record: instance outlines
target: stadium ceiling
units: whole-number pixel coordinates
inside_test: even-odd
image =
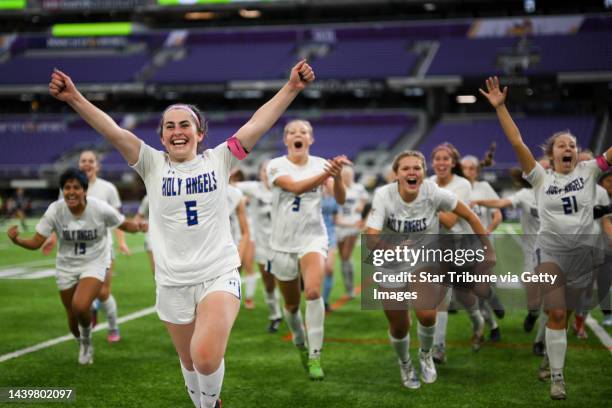
[[[132,21],[142,23],[151,28],[188,27],[235,25],[343,22],[392,20],[411,20],[525,15],[525,0],[433,0],[426,1],[408,0],[275,0],[253,1],[227,0],[223,2],[206,0],[10,0],[11,8],[0,7],[0,17],[3,21],[4,31],[41,31],[58,22]],[[612,12],[606,8],[604,0],[585,0],[570,2],[563,2],[548,0],[529,0],[535,3],[534,15],[592,13]]]

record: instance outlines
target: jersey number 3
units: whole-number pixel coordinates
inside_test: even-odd
[[[186,211],[187,225],[190,226],[197,225],[198,223],[198,216],[197,209],[195,209],[197,203],[194,199],[193,201],[186,201],[185,203]]]
[[[571,196],[569,197],[565,197],[561,198],[563,205],[563,209],[565,214],[571,214],[578,211],[576,196]]]
[[[300,208],[301,197],[296,196],[292,204],[292,211],[294,212],[298,212]]]

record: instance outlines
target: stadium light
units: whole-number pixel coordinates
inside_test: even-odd
[[[456,102],[462,104],[470,104],[475,103],[477,99],[475,95],[457,95],[456,98]]]
[[[259,18],[261,15],[261,11],[257,10],[253,10],[241,9],[239,11],[239,15],[244,18],[251,19],[255,18]]]
[[[526,13],[534,13],[536,9],[536,1],[534,0],[525,0],[524,3],[524,9]]]
[[[212,12],[190,12],[185,14],[185,16],[184,16],[186,20],[210,20],[216,18],[216,13]]]

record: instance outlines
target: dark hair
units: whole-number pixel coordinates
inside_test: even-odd
[[[444,150],[448,152],[455,163],[451,170],[451,173],[465,178],[462,168],[461,163],[461,156],[459,152],[454,145],[448,142],[443,142],[445,143],[440,144],[433,149],[431,155],[431,159],[433,162],[433,159],[438,150]]]
[[[60,179],[60,188],[63,189],[66,183],[70,180],[76,180],[86,192],[88,189],[88,179],[85,173],[79,169],[73,168],[69,168],[61,174]]]
[[[202,133],[205,139],[208,132],[208,120],[204,116],[196,105],[190,104],[179,104],[181,103],[168,106],[164,111],[161,116],[158,128],[158,135],[161,137],[163,130],[163,125],[165,113],[173,107],[182,105],[188,107],[195,115],[199,123],[196,123],[197,131],[198,133]],[[197,148],[197,152],[200,153],[203,151],[204,143],[204,140],[198,144]]]
[[[522,175],[523,173],[521,169],[517,168],[514,168],[510,170],[510,175],[514,183],[521,187],[522,188],[532,188],[532,185],[524,179]]]

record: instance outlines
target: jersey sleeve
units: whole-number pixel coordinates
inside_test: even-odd
[[[239,161],[231,152],[228,147],[227,142],[223,142],[217,146],[213,150],[213,154],[220,163],[220,168],[224,173],[222,179],[228,181],[231,169],[239,163]]]
[[[141,178],[146,182],[148,173],[150,174],[155,164],[155,160],[157,159],[161,152],[158,151],[149,146],[142,140],[137,162],[130,166],[141,176]]]
[[[118,190],[115,185],[109,182],[110,189],[109,198],[109,204],[116,209],[120,211],[122,205]]]
[[[529,174],[523,174],[523,178],[532,185],[533,188],[539,188],[542,184],[544,180],[546,173],[544,169],[540,164],[536,162],[535,166]]]
[[[434,202],[438,211],[449,212],[453,211],[456,207],[459,200],[458,196],[454,193],[448,190],[441,188],[434,184],[432,184],[433,189],[434,193]]]
[[[384,202],[385,202],[384,196],[386,190],[380,189],[375,192],[371,210],[368,216],[367,222],[366,224],[368,228],[372,228],[381,231],[383,230],[386,213]]]
[[[282,176],[290,175],[288,168],[284,164],[283,160],[273,160],[268,163],[267,170],[268,178],[270,186],[274,186],[275,180]]]
[[[54,233],[54,220],[57,213],[57,206],[58,200],[49,206],[45,212],[43,216],[39,221],[35,228],[36,232],[45,237],[49,237],[53,231]]]
[[[109,228],[115,228],[122,224],[125,220],[125,216],[122,215],[118,210],[114,208],[110,205],[104,202],[99,201],[100,208],[105,224]]]

